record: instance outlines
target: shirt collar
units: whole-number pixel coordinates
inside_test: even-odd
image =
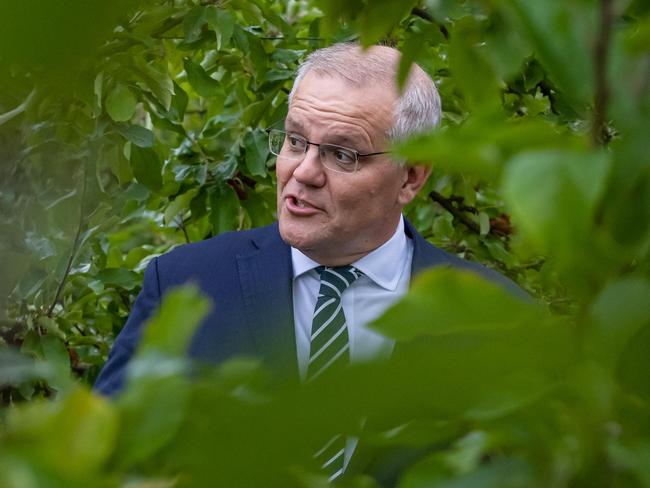
[[[397,228],[391,238],[379,247],[362,258],[351,264],[362,272],[378,285],[390,291],[394,291],[397,287],[408,253],[407,242],[407,237],[404,231],[403,216],[399,221]],[[291,246],[291,253],[294,279],[299,276],[321,265],[310,258],[297,249]]]

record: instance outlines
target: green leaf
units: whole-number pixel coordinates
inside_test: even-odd
[[[196,287],[187,285],[168,292],[163,300],[159,310],[149,322],[144,332],[142,342],[138,351],[138,355],[143,355],[153,351],[159,352],[169,356],[184,357],[190,340],[201,321],[208,313],[211,307],[210,301],[200,293]]]
[[[132,181],[134,176],[131,166],[118,146],[106,146],[101,152],[101,157],[110,168],[112,173],[116,176],[120,185],[122,185]]]
[[[429,47],[429,42],[437,37],[442,37],[435,25],[429,22],[416,23],[417,27],[416,31],[408,33],[406,38],[400,50],[402,54],[399,63],[397,81],[400,88],[404,86],[412,64],[418,61],[420,57],[427,55]]]
[[[483,110],[490,112],[496,112],[500,110],[500,92],[497,77],[484,51],[486,47],[482,45],[481,41],[479,21],[473,16],[465,16],[454,25],[454,29],[449,46],[449,66],[453,73],[456,82],[462,91],[464,100],[472,111]]]
[[[591,339],[593,351],[599,359],[610,365],[614,365],[629,342],[641,328],[650,324],[650,281],[641,277],[627,277],[611,283],[603,289],[591,307],[590,313],[595,323]]]
[[[63,371],[68,372],[70,368],[70,357],[67,349],[61,339],[52,334],[46,334],[41,337],[41,345],[43,349],[44,359],[51,364]]]
[[[189,205],[192,200],[199,192],[199,188],[193,188],[182,194],[178,196],[171,201],[164,213],[164,222],[169,225],[179,213],[183,213],[189,209]]]
[[[153,132],[146,128],[138,125],[124,124],[118,124],[117,127],[118,132],[129,141],[138,146],[144,148],[148,148],[153,147],[155,141]]]
[[[182,122],[186,111],[189,99],[187,93],[174,81],[174,95],[172,99],[171,106],[171,111],[173,114],[176,121]]]
[[[174,84],[169,74],[165,68],[154,63],[149,63],[139,58],[136,61],[136,65],[145,87],[151,91],[158,101],[166,110],[170,109],[172,98],[174,94]]]
[[[469,119],[460,125],[435,129],[427,133],[416,136],[402,143],[397,144],[394,150],[400,155],[413,162],[427,163],[453,174],[461,174],[491,181],[499,178],[504,160],[523,150],[544,149],[551,147],[568,148],[584,146],[584,141],[568,134],[560,132],[550,124],[542,120],[529,118],[523,119],[507,120],[500,115],[482,114]]]
[[[12,349],[4,348],[0,348],[0,370],[3,374],[2,379],[4,384],[16,386],[30,381],[39,380],[52,381],[61,383],[64,377],[68,376],[69,372],[57,369],[54,364],[34,359],[18,352]]]
[[[404,0],[400,1],[388,0],[375,0],[370,8],[365,8],[361,13],[358,24],[361,36],[361,41],[364,46],[369,46],[375,43],[391,31],[392,28],[411,12],[412,8],[419,3],[417,0]]]
[[[218,81],[210,77],[201,66],[186,58],[184,61],[184,66],[189,82],[199,95],[206,98],[213,97],[220,93],[221,89]]]
[[[213,233],[216,234],[236,229],[238,226],[238,222],[240,206],[238,197],[234,190],[229,185],[226,184],[214,187],[210,194],[209,198],[211,210],[210,211],[210,218],[213,228]]]
[[[417,276],[408,294],[373,324],[372,328],[398,341],[412,340],[420,336],[438,336],[465,331],[508,330],[519,326],[527,321],[544,316],[543,310],[538,306],[514,296],[501,285],[488,281],[475,273],[446,267],[438,267]],[[502,312],[508,310],[507,315]]]
[[[139,285],[141,280],[137,273],[124,268],[104,268],[95,275],[95,278],[100,281],[105,285],[113,286],[130,290],[132,290]]]
[[[552,78],[568,96],[575,108],[581,108],[593,98],[594,82],[592,57],[597,10],[580,2],[567,2],[560,0],[551,0],[542,3],[525,0],[515,0],[510,2],[501,2],[500,7],[529,41],[535,51],[535,55],[549,72]]]
[[[480,235],[484,236],[488,234],[490,230],[490,222],[488,214],[484,212],[480,212],[479,215]]]
[[[605,180],[609,170],[609,155],[605,152],[585,152],[549,150],[522,153],[510,160],[504,178],[504,195],[515,218],[523,233],[544,250],[549,251],[559,258],[572,260],[583,252],[580,248],[585,248],[587,235],[592,225],[593,212],[605,185]]]
[[[156,152],[151,148],[141,148],[132,144],[130,159],[132,169],[136,179],[142,184],[152,191],[156,192],[162,188],[162,163]]]
[[[211,29],[216,33],[217,43],[217,50],[227,47],[233,35],[235,20],[236,20],[234,14],[228,10],[221,10],[214,6],[211,5],[206,8],[206,20]]]
[[[133,116],[135,112],[137,101],[136,97],[130,89],[123,84],[118,82],[112,88],[107,95],[105,102],[105,107],[108,114],[112,119],[119,122],[130,120]]]
[[[32,470],[41,469],[52,474],[50,480],[57,479],[53,476],[71,477],[78,479],[96,475],[97,471],[108,459],[113,450],[117,429],[117,417],[116,412],[107,400],[82,387],[78,387],[61,401],[25,405],[21,408],[12,408],[8,413],[6,435],[3,435],[3,449],[10,448],[13,454],[19,456]]]
[[[247,133],[244,138],[244,142],[246,166],[252,175],[262,177],[266,176],[266,161],[269,154],[268,142],[268,138],[266,134],[263,130],[258,129]]]
[[[196,41],[201,37],[203,24],[204,26],[206,22],[206,8],[202,6],[195,6],[186,13],[183,22],[183,26],[185,34],[185,40],[189,43]]]

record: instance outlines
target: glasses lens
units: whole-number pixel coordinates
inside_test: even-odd
[[[303,138],[283,131],[274,129],[269,132],[269,148],[272,154],[289,159],[300,159],[304,158],[308,145],[307,141]]]
[[[339,172],[350,173],[355,172],[357,165],[357,154],[355,151],[335,145],[321,144],[320,149],[320,154],[321,160],[324,166],[333,171]]]
[[[269,132],[269,148],[271,153],[275,155],[279,155],[282,149],[284,142],[285,136],[284,132],[275,129],[270,131]]]

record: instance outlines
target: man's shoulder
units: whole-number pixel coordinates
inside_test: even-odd
[[[472,272],[477,274],[488,280],[501,285],[516,296],[528,299],[528,294],[509,278],[494,270],[479,263],[464,259],[437,247],[429,242],[415,230],[411,224],[408,224],[408,230],[412,233],[412,237],[414,241],[414,253],[412,270],[415,275],[428,269],[438,266],[448,266]]]
[[[237,256],[251,254],[266,246],[283,246],[278,230],[277,222],[267,226],[247,230],[227,232],[199,242],[181,245],[158,257],[156,262],[159,272],[192,274],[197,270],[214,270],[235,265]]]

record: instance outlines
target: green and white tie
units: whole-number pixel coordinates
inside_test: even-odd
[[[336,365],[344,365],[349,363],[349,338],[347,326],[341,300],[342,293],[361,275],[360,271],[351,266],[345,266],[333,268],[323,266],[316,268],[320,275],[320,288],[314,312],[311,331],[309,360],[306,377],[307,381],[315,379],[328,369]]]
[[[349,364],[349,335],[345,316],[342,306],[341,298],[343,293],[362,273],[352,266],[335,267],[320,267],[316,268],[320,275],[320,287],[313,318],[311,333],[309,362],[307,370],[306,381],[312,381],[330,368]],[[346,440],[345,436],[339,434],[334,437],[313,456],[321,463],[321,468],[327,473],[330,482],[339,477],[344,471]]]

